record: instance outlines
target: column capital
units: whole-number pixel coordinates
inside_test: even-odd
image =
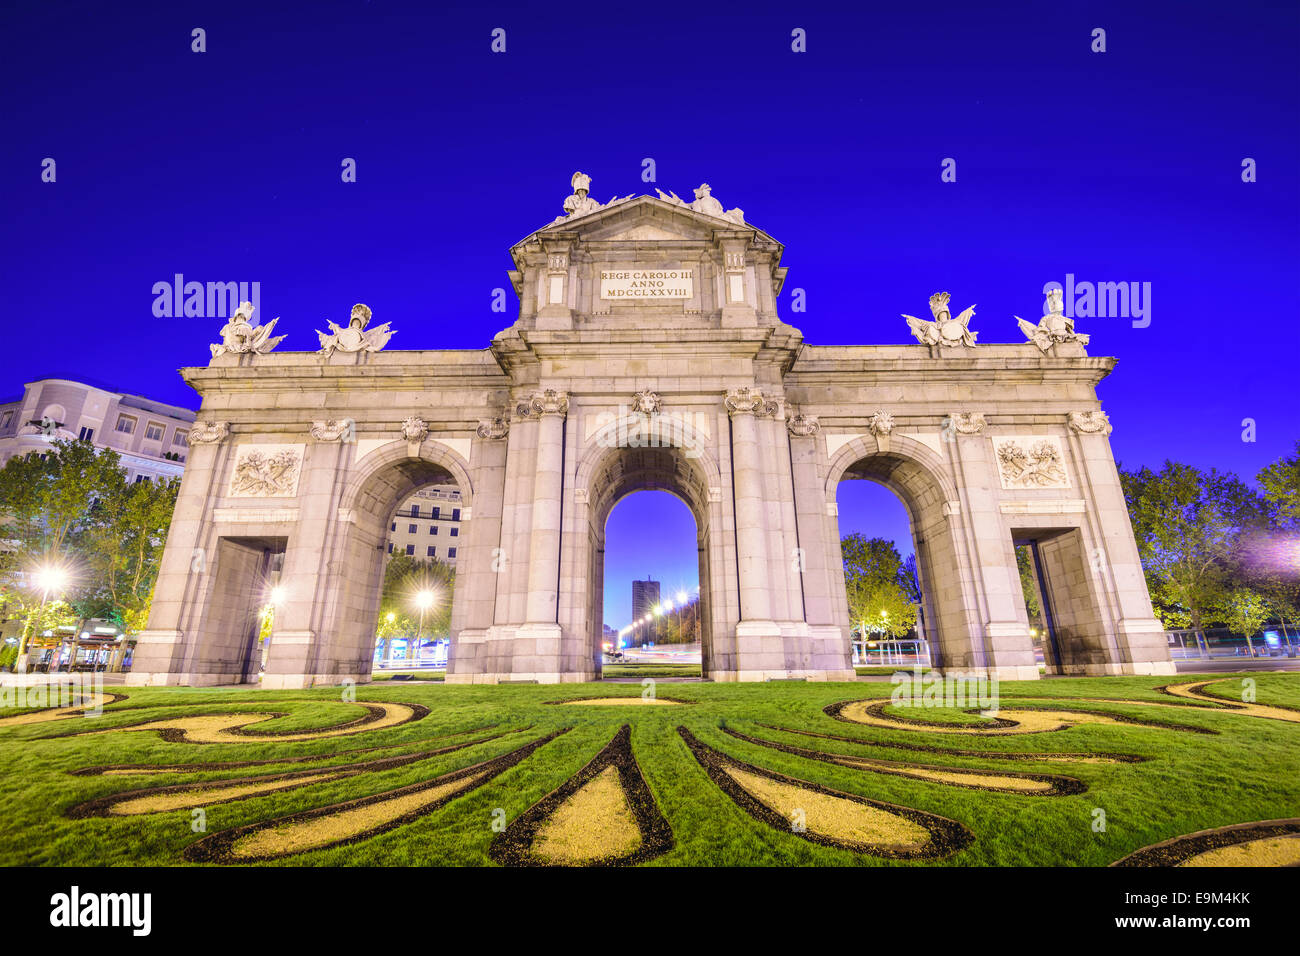
[[[189,445],[202,444],[213,444],[222,442],[230,433],[230,423],[223,421],[209,421],[207,422],[196,422],[189,431],[187,438]]]
[[[954,435],[979,435],[984,433],[987,423],[984,413],[952,413],[943,420],[943,429]]]
[[[1098,410],[1090,410],[1081,412],[1070,412],[1068,416],[1068,427],[1076,433],[1110,435],[1113,429],[1105,412]]]
[[[517,403],[514,417],[521,419],[538,418],[548,416],[557,416],[562,417],[567,415],[569,405],[568,394],[562,390],[549,389],[536,393],[524,401]]]
[[[808,416],[798,413],[786,419],[787,428],[792,435],[799,437],[815,437],[821,429],[817,416]]]
[[[779,408],[779,403],[766,399],[761,390],[750,385],[726,391],[724,403],[728,413],[733,418],[738,415],[752,415],[758,417],[774,415]]]
[[[509,423],[503,416],[489,420],[481,420],[476,430],[477,437],[490,440],[497,440],[505,438],[509,430]]]

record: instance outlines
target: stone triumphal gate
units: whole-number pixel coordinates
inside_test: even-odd
[[[921,619],[941,668],[1027,679],[1038,675],[1016,558],[1016,544],[1031,544],[1051,632],[1048,667],[1064,673],[1172,673],[1161,625],[1154,619],[1095,388],[1115,359],[1091,356],[1053,294],[1041,322],[1020,322],[1028,342],[976,345],[970,308],[953,318],[946,293],[930,298],[931,319],[908,317],[916,345],[813,346],[777,315],[783,246],[700,188],[689,203],[672,193],[595,202],[578,173],[564,215],[511,248],[520,317],[484,350],[385,350],[391,331],[357,305],[345,327],[330,323],[317,352],[275,351],[270,325],[254,325],[247,305],[224,326],[209,365],[182,373],[203,399],[146,631],[138,638],[132,684],[255,682],[262,660],[257,617],[272,566],[280,585],[262,686],[286,688],[369,678],[388,531],[399,503],[424,484],[455,482],[463,499],[448,682],[579,681],[600,676],[604,528],[619,499],[642,488],[671,491],[690,507],[697,526],[704,673],[717,680],[853,677],[836,495],[840,481],[868,478],[893,488],[909,511],[923,594]]]

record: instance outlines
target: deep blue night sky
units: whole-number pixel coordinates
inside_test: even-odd
[[[489,310],[494,288],[506,287],[507,246],[559,215],[575,168],[591,174],[595,199],[662,188],[684,195],[700,183],[786,245],[783,316],[817,344],[910,342],[901,311],[923,316],[932,291],[951,290],[956,309],[979,303],[973,327],[985,342],[1020,341],[1012,315],[1037,319],[1048,280],[1151,282],[1151,325],[1136,329],[1124,318],[1078,319],[1094,353],[1120,356],[1118,370],[1100,387],[1117,456],[1128,466],[1171,458],[1253,474],[1300,439],[1293,400],[1300,296],[1300,76],[1300,13],[1296,4],[909,4],[852,12],[813,5],[509,5],[180,3],[115,5],[24,1],[1,14],[6,141],[0,163],[5,228],[0,243],[13,344],[0,355],[0,392],[8,398],[38,376],[74,377],[192,407],[197,401],[174,370],[206,361],[220,320],[153,318],[151,287],[179,272],[196,281],[260,281],[263,320],[280,315],[285,348],[314,349],[313,331],[362,300],[398,330],[392,348],[481,347],[514,317]],[[657,573],[670,583],[696,570],[688,515],[686,544]],[[630,585],[610,590],[608,623],[623,624]],[[358,182],[340,182],[343,157],[357,159]],[[207,30],[207,53],[190,52],[192,28]],[[940,161],[956,159],[957,183],[940,182]],[[506,29],[507,53],[489,52],[494,27]],[[1258,161],[1258,183],[1241,182],[1243,158]],[[806,29],[808,53],[790,51],[793,28]],[[657,161],[657,183],[640,182],[643,158]],[[872,531],[869,507],[842,528]],[[1106,29],[1107,53],[1089,51],[1095,27]],[[57,182],[41,182],[43,158],[57,160]],[[807,312],[790,312],[793,289],[806,289]],[[1242,419],[1257,421],[1258,441],[1242,442]],[[661,513],[645,505],[636,522]]]

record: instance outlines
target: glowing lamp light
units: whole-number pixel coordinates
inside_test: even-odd
[[[386,614],[386,620],[390,623],[394,622],[396,618],[396,613],[391,611]]]
[[[419,592],[416,596],[416,604],[422,611],[426,611],[433,606],[435,597],[432,591],[427,590]]]
[[[67,582],[67,573],[64,569],[53,566],[48,566],[40,569],[35,576],[38,587],[44,591],[52,591],[61,589]]]
[[[679,590],[676,594],[676,600],[678,604],[685,604],[688,596],[685,591]]]
[[[271,604],[276,605],[282,604],[286,596],[286,591],[283,586],[277,585],[270,589],[269,600]]]

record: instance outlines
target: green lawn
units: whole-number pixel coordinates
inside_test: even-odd
[[[652,678],[675,677],[701,677],[701,668],[698,664],[660,663],[605,664],[602,668],[602,675],[606,678]]]
[[[356,688],[361,701],[422,703],[428,716],[404,725],[329,739],[208,744],[168,743],[151,731],[55,737],[175,716],[238,712],[284,713],[256,729],[283,731],[330,727],[363,714],[336,689],[285,692],[110,688],[129,695],[101,715],[0,728],[0,865],[183,865],[182,850],[197,839],[188,809],[124,818],[68,819],[67,810],[93,798],[130,789],[304,769],[301,764],[149,775],[76,776],[69,773],[91,765],[226,762],[317,755],[329,766],[430,748],[427,738],[497,725],[483,734],[517,731],[467,748],[388,769],[207,807],[208,833],[393,789],[488,760],[561,728],[572,728],[489,782],[404,825],[353,844],[284,858],[287,865],[485,865],[497,808],[511,821],[590,762],[624,724],[631,724],[633,754],[673,834],[675,846],[646,865],[1105,865],[1145,845],[1197,830],[1246,821],[1300,816],[1300,724],[1224,712],[1209,704],[1173,701],[1159,686],[1205,678],[1166,678],[1090,678],[1001,684],[1001,704],[1101,710],[1219,732],[1205,735],[1150,726],[1083,724],[1052,733],[988,736],[880,728],[831,719],[822,708],[837,702],[890,696],[890,683],[660,684],[658,696],[689,702],[686,706],[594,707],[550,703],[577,697],[640,696],[642,686],[609,684],[480,686],[385,682]],[[948,817],[965,825],[976,837],[968,848],[934,863],[902,863],[815,844],[749,817],[709,779],[676,731],[679,723],[712,748],[746,762],[823,786]],[[876,759],[1067,774],[1086,783],[1085,793],[1054,798],[985,791],[840,766],[738,740],[723,729],[827,753],[853,753],[855,745],[770,729],[767,725],[879,743],[1044,755],[1042,761],[1003,761],[886,747],[856,753]],[[1300,674],[1256,674],[1258,703],[1300,707]],[[1069,763],[1050,756],[1062,752],[1127,753],[1149,758],[1141,763]],[[896,714],[946,722],[971,720],[955,710],[894,710]],[[1228,700],[1240,700],[1241,675],[1217,675],[1213,691]],[[1075,701],[1087,697],[1188,704],[1178,709]],[[1106,831],[1095,832],[1096,808],[1105,811]],[[341,754],[343,750],[375,747],[379,753]]]

